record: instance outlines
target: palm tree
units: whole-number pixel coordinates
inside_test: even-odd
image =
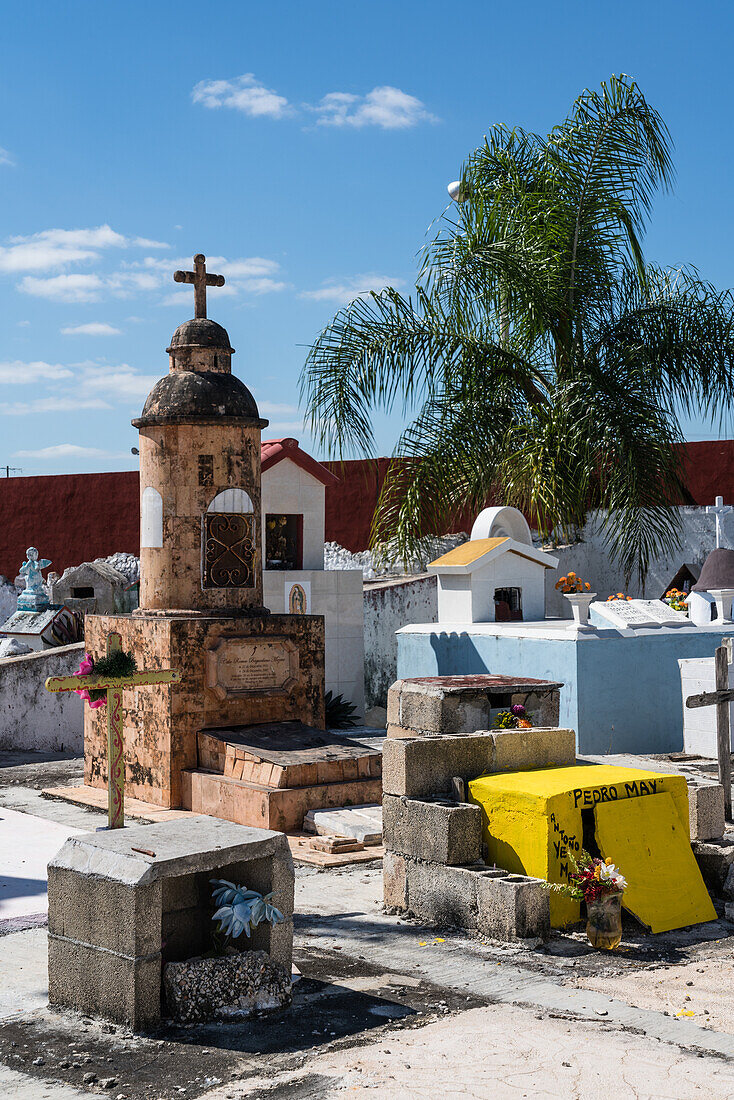
[[[675,504],[687,499],[682,474],[680,412],[696,409],[713,418],[730,410],[734,393],[734,301],[730,292],[718,292],[691,269],[666,270],[644,262],[641,241],[655,191],[672,184],[671,138],[663,121],[631,80],[621,75],[578,97],[568,118],[545,137],[497,125],[463,167],[459,198],[426,248],[414,295],[406,298],[390,287],[341,309],[311,347],[300,383],[312,431],[331,455],[374,454],[371,414],[400,403],[412,420],[399,438],[373,521],[373,543],[390,542],[406,559],[418,552],[427,533],[444,531],[459,516],[497,499],[525,510],[544,538],[573,539],[592,507],[600,509],[608,547],[629,578],[634,571],[643,581],[652,554],[677,546],[679,525]]]

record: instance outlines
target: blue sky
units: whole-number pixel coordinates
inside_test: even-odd
[[[520,6],[473,0],[454,5],[427,0],[374,0],[369,5],[325,0],[109,3],[50,0],[44,4],[6,5],[3,12],[3,65],[0,71],[0,288],[0,461],[32,474],[135,468],[136,433],[129,424],[155,380],[167,370],[166,346],[175,327],[193,313],[192,291],[172,283],[172,271],[202,250],[229,282],[210,292],[210,315],[226,326],[237,353],[233,363],[273,425],[266,435],[295,434],[308,446],[298,408],[298,379],[307,345],[340,306],[356,293],[386,284],[409,288],[427,228],[447,204],[446,185],[495,121],[544,132],[564,116],[578,92],[620,71],[634,76],[674,134],[678,179],[673,195],[658,197],[646,243],[647,257],[666,264],[691,263],[720,287],[734,284],[729,258],[734,251],[731,189],[734,9],[729,3],[625,2],[604,5],[527,1]],[[390,452],[401,423],[397,415],[376,424],[381,454]],[[719,426],[696,421],[685,425],[689,439],[716,438]]]

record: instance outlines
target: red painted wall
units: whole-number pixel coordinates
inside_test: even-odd
[[[139,474],[133,472],[0,478],[0,573],[12,580],[17,574],[28,546],[37,546],[41,556],[52,560],[51,569],[61,573],[64,568],[120,551],[139,554]]]
[[[60,573],[66,567],[119,551],[139,553],[139,475],[135,471],[114,473],[0,478],[0,573],[13,580],[24,559],[27,547],[34,544],[43,556],[52,560],[52,568]],[[355,552],[368,547],[371,521],[380,486],[383,482],[390,459],[382,458],[375,462],[353,461],[326,464],[340,479],[340,484],[326,488],[326,538]],[[716,495],[722,495],[726,503],[734,503],[734,440],[689,443],[685,445],[685,465],[689,488],[695,504],[712,504]],[[469,529],[472,517],[465,517],[464,529]]]

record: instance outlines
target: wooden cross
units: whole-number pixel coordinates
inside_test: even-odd
[[[206,257],[202,254],[198,254],[193,257],[194,267],[194,272],[177,270],[173,276],[175,282],[182,283],[194,284],[195,308],[195,318],[207,318],[206,291],[206,286],[225,286],[225,279],[223,275],[215,275],[206,273]]]
[[[53,693],[76,691],[80,688],[107,690],[108,823],[110,829],[124,827],[124,773],[122,707],[122,693],[125,688],[177,683],[181,681],[181,671],[165,669],[150,671],[138,671],[129,676],[113,677],[91,674],[78,676],[50,677],[45,682],[46,689]],[[112,631],[107,638],[107,655],[121,648],[121,635]]]
[[[734,699],[734,689],[730,689],[728,679],[729,648],[726,644],[717,648],[715,656],[715,691],[700,694],[688,697],[685,704],[688,709],[716,705],[717,748],[719,780],[724,790],[725,819],[732,822],[731,773],[731,750],[729,712],[729,705]]]

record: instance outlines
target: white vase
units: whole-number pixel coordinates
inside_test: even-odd
[[[564,593],[565,598],[571,603],[574,624],[583,627],[588,626],[589,606],[591,601],[595,599],[597,594],[594,592],[587,592],[583,593]]]

